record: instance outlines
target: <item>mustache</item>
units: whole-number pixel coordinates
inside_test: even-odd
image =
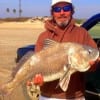
[[[66,16],[62,15],[57,18],[69,18]]]

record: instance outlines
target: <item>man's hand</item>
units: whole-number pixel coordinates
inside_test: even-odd
[[[33,81],[33,84],[41,86],[41,84],[42,86],[44,82],[43,81],[43,76],[40,74],[36,74],[32,81]]]
[[[100,61],[100,57],[99,55],[98,61]]]
[[[32,86],[32,84],[41,86],[42,84],[43,86],[44,81],[43,80],[43,76],[40,74],[36,74],[35,76],[31,81],[27,81],[27,86]]]
[[[99,63],[100,65],[100,57],[95,61],[93,61],[89,62],[90,66],[91,66],[89,70],[90,71],[95,71],[98,65]]]
[[[90,66],[94,65],[96,62],[95,61],[91,61],[89,62]]]

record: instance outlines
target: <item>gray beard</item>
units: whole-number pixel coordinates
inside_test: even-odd
[[[67,20],[63,22],[56,21],[56,23],[59,27],[64,28],[68,25],[69,21],[70,20]]]

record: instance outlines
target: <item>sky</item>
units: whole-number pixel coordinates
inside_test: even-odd
[[[23,17],[27,17],[42,16],[50,16],[51,0],[21,0],[21,6],[22,12],[21,16]],[[74,4],[75,10],[74,17],[77,18],[87,18],[95,14],[100,13],[100,0],[72,0],[73,6]],[[18,11],[19,9],[19,0],[0,0],[0,18],[14,17],[18,17],[19,15]],[[8,7],[10,10],[10,11],[8,14],[6,10]],[[16,9],[16,13],[12,13],[14,12],[11,10]]]

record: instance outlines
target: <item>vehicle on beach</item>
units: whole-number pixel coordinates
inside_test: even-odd
[[[86,100],[100,100],[100,64],[99,62],[96,66],[97,68],[95,72],[87,72],[85,76],[86,78]],[[91,31],[96,25],[99,29],[100,27],[100,13],[99,13],[95,15],[94,15],[83,23],[80,27],[84,27],[88,32],[89,30],[89,32],[97,44],[98,48],[99,50],[100,48],[100,32],[98,35],[98,32],[93,34],[91,34]],[[21,58],[28,52],[30,51],[34,52],[35,44],[33,45],[29,45],[24,47],[18,48],[17,53],[16,63],[18,63]],[[33,96],[31,95],[30,94],[29,92],[29,95],[30,96]],[[29,87],[28,88],[29,90]]]

